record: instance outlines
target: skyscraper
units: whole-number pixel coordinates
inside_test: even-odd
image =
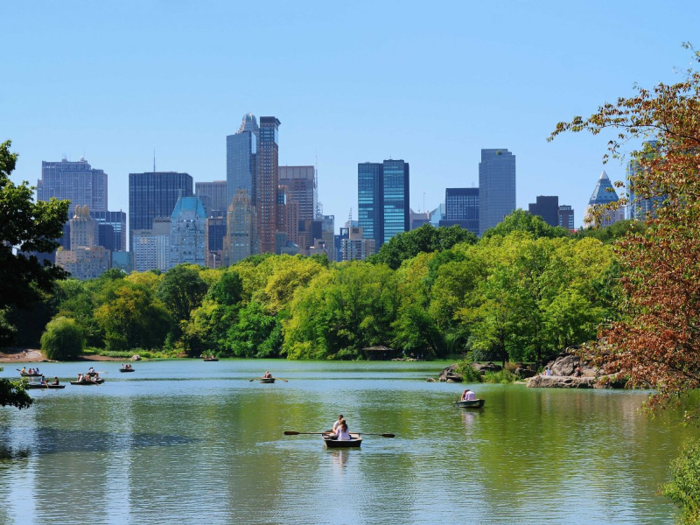
[[[536,203],[529,203],[529,213],[533,215],[541,217],[548,225],[555,227],[559,226],[559,209],[558,196],[536,196]]]
[[[101,246],[97,246],[98,227],[96,222],[91,216],[87,205],[82,206],[76,205],[74,215],[70,222],[70,232],[71,250],[60,249],[56,253],[56,264],[66,270],[75,278],[80,280],[97,278],[105,271],[110,268],[110,251]]]
[[[60,200],[70,200],[71,208],[75,206],[88,206],[90,211],[108,211],[108,176],[103,170],[93,169],[85,159],[81,158],[78,162],[72,162],[64,159],[60,162],[50,162],[42,161],[42,177],[37,184],[37,201],[48,201],[52,196]]]
[[[232,265],[244,259],[257,252],[257,247],[254,245],[255,239],[254,231],[255,227],[255,209],[252,204],[247,190],[243,189],[238,189],[232,200],[227,213],[227,218],[226,235],[223,242],[224,260],[224,265]]]
[[[516,209],[516,157],[506,149],[482,149],[479,167],[479,235],[483,234],[486,230],[497,225],[508,215]]]
[[[447,188],[445,195],[445,218],[439,221],[439,226],[446,227],[457,225],[472,232],[477,235],[479,234],[479,188]]]
[[[617,202],[619,198],[610,180],[605,171],[603,171],[600,176],[585,212],[584,219],[584,223],[587,225],[609,226],[619,221],[624,219],[624,211],[621,207],[616,210],[608,210],[603,213],[600,221],[595,220],[594,213],[596,207],[608,204],[613,202]]]
[[[279,253],[281,237],[278,233],[283,233],[286,240],[286,228],[282,228],[284,224],[284,218],[280,216],[279,184],[278,161],[278,130],[280,122],[275,116],[260,117],[259,142],[258,149],[256,182],[253,193],[253,201],[256,209],[257,223],[257,234],[259,241],[259,248],[261,253]]]
[[[188,173],[166,172],[149,172],[145,173],[129,173],[129,232],[133,240],[133,230],[147,230],[152,228],[154,217],[170,217],[179,198],[192,196],[193,182],[192,178]],[[132,245],[133,250],[133,241],[130,241]]]
[[[224,217],[227,209],[230,202],[227,196],[228,185],[227,181],[215,181],[211,182],[195,182],[195,196],[199,198],[204,207],[207,217]]]
[[[97,221],[98,225],[111,227],[112,240],[107,242],[111,245],[111,248],[101,241],[100,245],[115,251],[127,251],[126,213],[122,211],[96,211],[90,210],[91,217]]]
[[[382,164],[376,163],[358,163],[358,221],[365,239],[374,239],[377,250],[396,234],[410,230],[409,183],[409,164],[401,160],[385,160]]]
[[[382,186],[383,208],[383,240],[381,244],[388,242],[391,238],[399,233],[410,231],[409,182],[409,164],[401,160],[385,160],[383,164],[383,182]]]
[[[169,268],[184,263],[195,264],[205,266],[206,262],[205,248],[206,244],[206,215],[201,201],[196,197],[182,197],[177,201],[171,216],[170,259]]]
[[[558,225],[561,227],[571,231],[575,229],[574,212],[572,206],[568,205],[560,205],[558,212]]]
[[[365,239],[375,239],[375,247],[381,245],[383,238],[383,201],[382,197],[383,171],[383,165],[380,163],[373,163],[368,162],[358,164],[358,223]]]
[[[284,189],[286,197],[286,226],[288,239],[299,246],[303,251],[309,247],[302,246],[300,239],[300,225],[303,221],[315,219],[318,206],[316,175],[314,166],[279,166],[279,186]]]
[[[227,194],[225,210],[226,211],[238,189],[246,189],[254,203],[256,196],[255,186],[256,181],[259,129],[256,118],[251,112],[243,117],[241,125],[236,134],[227,136]]]

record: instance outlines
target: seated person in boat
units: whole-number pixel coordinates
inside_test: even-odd
[[[42,374],[40,382],[42,386],[47,386],[48,384],[45,377]]]
[[[59,380],[56,375],[54,379],[54,381],[50,384],[55,385],[59,385]]]
[[[462,395],[461,401],[474,401],[476,400],[476,396],[474,392],[469,389],[465,389]]]
[[[343,420],[344,420],[344,417],[341,413],[338,417],[338,418],[334,423],[332,427],[332,431],[333,433],[337,433],[338,428]]]
[[[80,382],[84,380],[84,378],[83,374],[79,373],[77,377],[77,382]]]
[[[24,365],[21,371],[21,375],[22,374],[26,373],[26,368]]]
[[[337,429],[335,437],[338,440],[351,440],[352,438],[348,431],[348,427],[347,423],[344,418],[340,423]]]
[[[95,371],[93,367],[90,367],[88,371],[88,375],[91,375],[95,373]]]
[[[36,374],[40,374],[39,368],[38,367],[34,369],[34,373]]]
[[[34,370],[31,368],[29,368],[26,373],[29,375],[30,375],[34,374]]]
[[[127,369],[131,369],[131,365],[129,364],[125,364],[123,368],[129,370]]]
[[[272,374],[268,371],[266,371],[263,376],[263,378],[268,379],[268,378],[272,378]]]

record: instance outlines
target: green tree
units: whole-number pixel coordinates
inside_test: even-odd
[[[33,189],[26,181],[19,185],[14,184],[10,179],[10,175],[15,168],[18,155],[10,152],[11,141],[0,144],[0,310],[25,306],[36,300],[42,300],[41,293],[52,293],[55,281],[65,278],[66,274],[62,269],[45,260],[40,261],[32,252],[51,253],[58,247],[57,239],[61,238],[63,226],[67,219],[69,202],[52,199],[48,202],[34,202]]]
[[[503,221],[494,227],[489,229],[484,232],[483,237],[488,238],[496,235],[505,236],[517,231],[530,233],[535,239],[543,237],[549,238],[566,237],[571,234],[565,229],[560,227],[553,227],[548,224],[539,216],[533,215],[521,209],[518,209],[505,217]]]
[[[56,281],[67,276],[63,270],[45,260],[41,261],[34,255],[27,255],[33,252],[50,253],[58,247],[56,240],[61,237],[63,225],[67,219],[69,202],[65,201],[33,202],[33,188],[25,181],[18,186],[9,179],[15,168],[18,155],[10,152],[11,141],[0,144],[0,340],[9,343],[17,330],[8,321],[10,311],[30,304],[41,299],[41,294],[51,292]],[[20,408],[29,406],[31,400],[20,385],[5,379],[0,379],[0,406],[10,405]]]
[[[45,356],[49,359],[62,361],[75,359],[83,353],[84,340],[82,331],[74,319],[63,317],[57,317],[47,324],[46,330],[41,338],[41,348]]]
[[[383,244],[378,253],[369,258],[369,262],[386,265],[395,270],[399,268],[403,261],[410,259],[421,253],[430,253],[449,249],[460,243],[476,244],[477,238],[475,234],[458,226],[436,228],[430,224],[425,224],[419,228],[399,234],[391,238],[387,243]]]
[[[0,379],[0,406],[12,406],[18,408],[18,409],[27,408],[32,404],[33,400],[26,391],[22,382],[6,379]],[[4,369],[0,366],[0,373]]]
[[[160,281],[157,291],[157,298],[163,303],[170,313],[174,321],[171,332],[172,340],[177,340],[182,332],[182,323],[187,321],[190,317],[191,312],[201,305],[208,290],[208,284],[202,279],[197,268],[189,265],[181,264],[167,271]]]

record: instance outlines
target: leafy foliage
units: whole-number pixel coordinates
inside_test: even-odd
[[[387,243],[383,244],[378,253],[369,258],[370,263],[385,264],[395,270],[399,268],[402,262],[416,256],[420,253],[430,253],[449,249],[460,243],[476,244],[477,240],[476,235],[458,226],[436,228],[428,223],[416,229],[399,234],[391,238]]]
[[[685,446],[680,455],[671,465],[672,481],[662,486],[662,494],[672,500],[682,511],[676,522],[680,525],[697,525],[700,521],[700,441]]]
[[[567,230],[560,227],[553,227],[548,224],[540,217],[529,213],[521,209],[517,209],[506,217],[504,220],[494,227],[487,230],[482,235],[486,238],[498,235],[502,236],[506,236],[514,232],[525,232],[531,234],[535,239],[543,237],[550,238],[563,237],[567,237],[571,234]]]
[[[12,406],[18,408],[18,409],[27,408],[33,403],[33,400],[26,391],[22,381],[14,381],[6,379],[0,379],[0,406]],[[4,369],[0,368],[0,372]]]
[[[74,359],[83,353],[84,340],[82,332],[75,320],[64,317],[57,317],[47,324],[46,330],[41,338],[41,348],[45,356],[49,359],[62,361]]]
[[[575,117],[572,121],[559,123],[550,139],[566,131],[588,131],[595,135],[612,128],[618,133],[609,143],[609,152],[605,157],[622,157],[624,145],[632,141],[654,141],[653,152],[647,147],[629,154],[638,166],[629,179],[638,199],[656,199],[664,203],[647,216],[644,230],[630,232],[615,243],[615,250],[620,262],[622,317],[608,326],[601,334],[605,344],[599,348],[599,357],[612,370],[626,370],[630,375],[630,384],[646,384],[658,389],[651,401],[651,407],[657,406],[700,386],[700,154],[700,72],[690,69],[682,82],[670,85],[661,83],[651,90],[637,88],[636,95],[603,105],[590,118]],[[700,53],[695,53],[695,61],[700,63]],[[609,208],[620,205],[612,202]]]

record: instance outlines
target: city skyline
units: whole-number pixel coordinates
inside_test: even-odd
[[[4,13],[7,22],[2,38],[8,44],[7,79],[0,87],[0,130],[20,155],[13,181],[37,181],[43,161],[86,158],[109,175],[110,210],[128,210],[128,173],[151,171],[155,147],[157,170],[191,173],[195,183],[226,179],[225,138],[238,130],[242,114],[274,115],[283,122],[279,165],[317,165],[319,198],[325,215],[336,215],[336,231],[351,210],[357,219],[357,164],[375,159],[404,158],[411,164],[411,208],[425,212],[443,203],[445,188],[477,187],[480,150],[505,146],[518,157],[517,208],[525,209],[539,195],[558,195],[562,204],[574,206],[577,226],[581,226],[592,182],[604,168],[613,181],[626,178],[626,162],[600,163],[609,137],[562,137],[548,144],[546,138],[559,121],[593,113],[600,104],[633,93],[634,82],[648,88],[660,81],[679,81],[692,56],[679,44],[691,38],[698,24],[698,10],[684,0],[651,12],[649,2],[574,5],[547,2],[532,6],[512,2],[495,6],[451,4],[440,10],[390,5],[322,6],[232,6],[219,1],[205,5],[125,2],[109,7],[68,1],[59,5],[11,5]],[[402,81],[387,73],[392,67],[407,72]],[[243,41],[261,41],[257,46],[237,46]],[[243,22],[230,31],[231,18]]]

